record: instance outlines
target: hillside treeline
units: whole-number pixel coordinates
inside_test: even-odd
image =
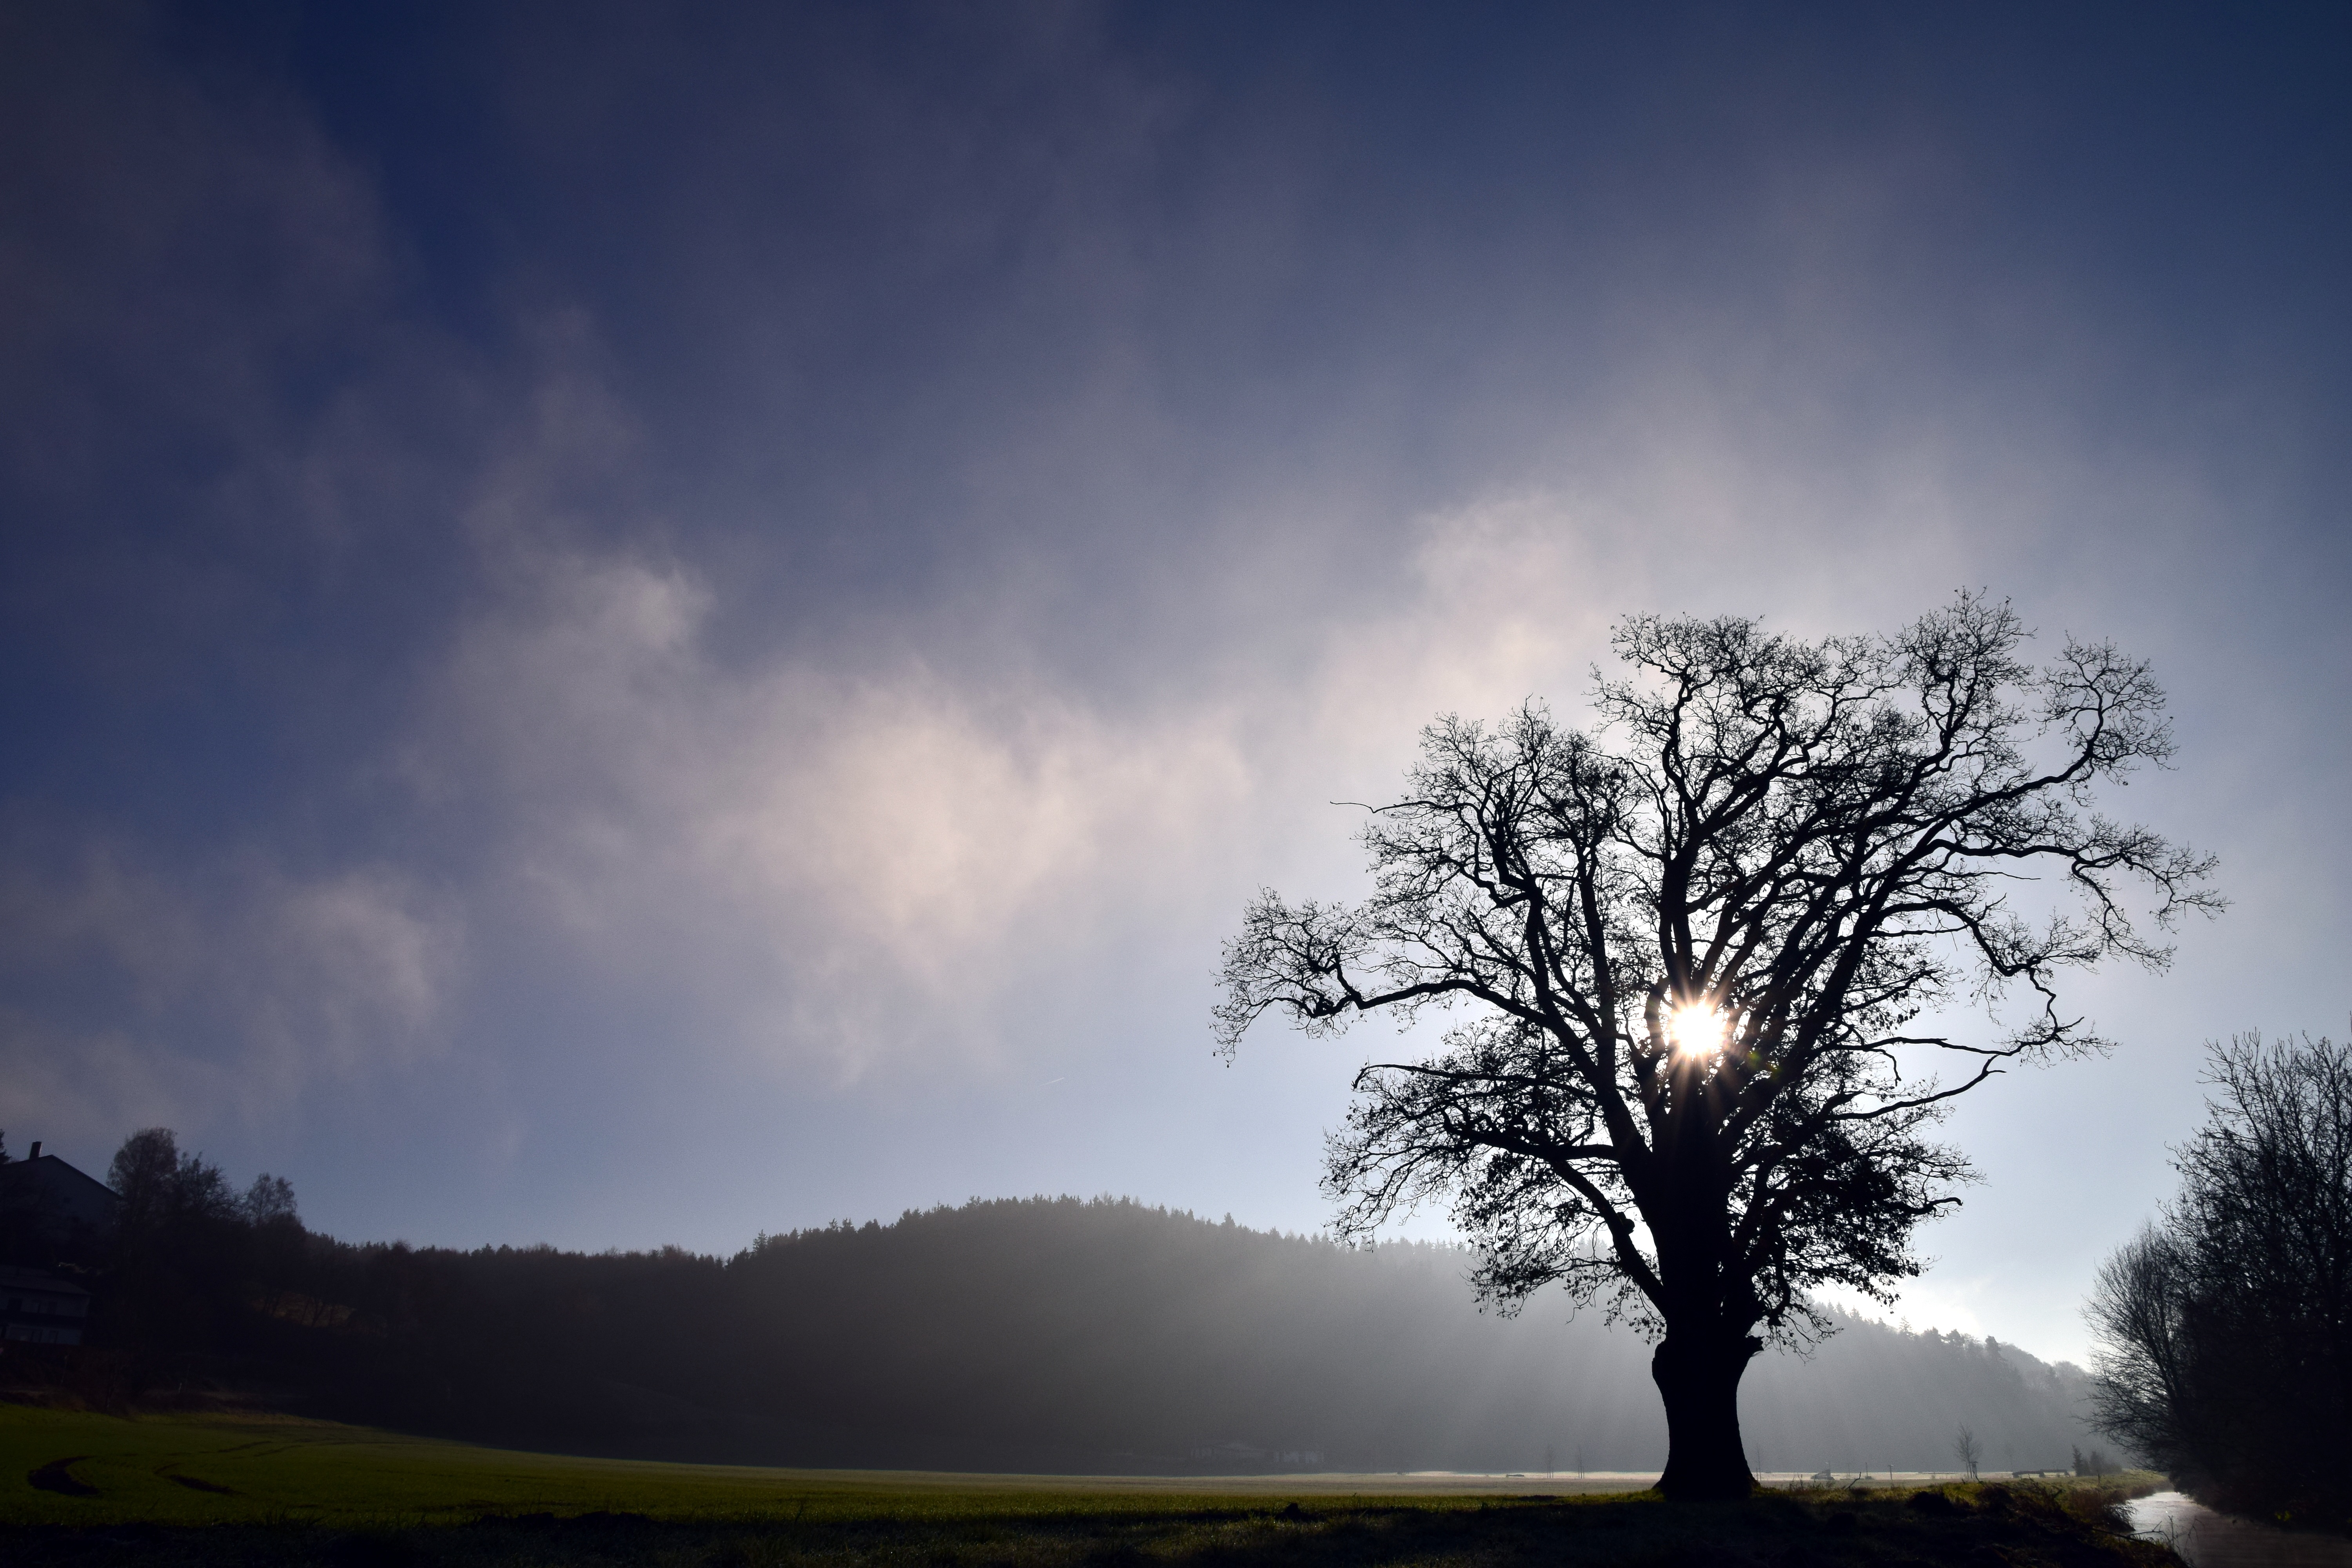
[[[637,1456],[809,1465],[1084,1471],[1303,1468],[1640,1469],[1664,1461],[1664,1428],[1640,1340],[1540,1299],[1515,1321],[1477,1311],[1461,1251],[1420,1244],[1359,1251],[1117,1200],[996,1200],[769,1237],[726,1259],[675,1251],[586,1255],[546,1248],[458,1250],[341,1243],[224,1202],[204,1214],[204,1227],[247,1232],[218,1253],[236,1267],[204,1274],[174,1243],[171,1270],[118,1258],[100,1281],[102,1336],[147,1358],[148,1375],[275,1385],[315,1413],[514,1445]],[[2003,1346],[1848,1320],[1809,1360],[1769,1355],[1749,1374],[1743,1402],[1752,1460],[1762,1469],[1950,1468],[1957,1428],[1969,1426],[1993,1468],[2061,1466],[2085,1436],[2074,1419],[2081,1377]],[[209,1293],[205,1310],[182,1311],[190,1290]]]

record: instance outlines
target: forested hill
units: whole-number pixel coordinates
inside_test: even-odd
[[[797,1464],[1068,1470],[1641,1468],[1664,1461],[1664,1430],[1639,1338],[1541,1298],[1516,1321],[1477,1311],[1462,1252],[1415,1244],[1358,1251],[1120,1201],[984,1201],[878,1223],[766,1237],[737,1257],[345,1246],[315,1237],[299,1265],[264,1283],[240,1354],[295,1373],[323,1412],[513,1443],[617,1453]],[[1975,1430],[1988,1468],[2055,1467],[2089,1438],[2077,1421],[2082,1376],[2004,1346],[1850,1321],[1809,1359],[1768,1354],[1748,1375],[1743,1402],[1751,1460],[1760,1468],[1949,1468],[1958,1427]]]

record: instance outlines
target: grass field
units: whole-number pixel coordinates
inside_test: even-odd
[[[308,1522],[348,1527],[470,1522],[484,1515],[628,1511],[664,1521],[895,1518],[943,1512],[957,1517],[1025,1513],[1045,1506],[1097,1511],[1160,1510],[1203,1502],[1396,1493],[1419,1501],[1502,1493],[1620,1492],[1644,1483],[1636,1478],[1536,1479],[1454,1476],[1166,1478],[996,1476],[688,1465],[521,1453],[278,1415],[107,1415],[0,1405],[0,1522],[58,1524]]]
[[[1935,1507],[1920,1505],[1916,1487],[1784,1493],[1741,1504],[1676,1508],[1646,1494],[1570,1491],[1574,1483],[1477,1478],[1300,1477],[1198,1479],[961,1476],[694,1466],[515,1453],[281,1416],[115,1416],[0,1405],[0,1535],[44,1563],[340,1563],[352,1568],[576,1563],[856,1568],[1127,1563],[1439,1564],[1748,1563],[1839,1564],[1888,1562],[2076,1564],[2171,1562],[2162,1551],[2103,1531],[2100,1514],[2132,1485],[1934,1488]]]

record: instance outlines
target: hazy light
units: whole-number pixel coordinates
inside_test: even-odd
[[[1720,1049],[1725,1040],[1727,1020],[1721,1011],[1708,1005],[1693,1003],[1677,1005],[1669,1011],[1666,1030],[1671,1046],[1676,1054],[1686,1057],[1710,1056]]]

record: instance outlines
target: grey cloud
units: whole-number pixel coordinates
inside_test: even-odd
[[[88,841],[72,858],[38,867],[17,856],[0,885],[0,940],[9,992],[19,1000],[0,1016],[0,1064],[23,1103],[86,1135],[103,1138],[124,1115],[149,1121],[248,1122],[287,1116],[315,1092],[342,1092],[384,1075],[409,1072],[446,1049],[446,1012],[463,978],[464,927],[459,912],[393,867],[354,867],[305,879],[247,856],[209,865],[167,865],[129,847]]]
[[[2342,769],[2340,600],[2341,358],[2276,210],[2177,161],[2202,110],[2136,138],[2095,121],[2162,74],[2100,44],[2102,83],[2053,82],[2005,28],[1776,32],[1714,13],[1660,36],[1395,16],[1384,26],[1080,6],[996,11],[436,12],[404,31],[190,55],[142,8],[11,21],[5,398],[11,721],[39,742],[9,756],[12,988],[5,1117],[250,1121],[257,1147],[312,1151],[320,1215],[466,1240],[591,1230],[625,1199],[603,1152],[625,1137],[762,1150],[769,1122],[799,1129],[765,1184],[701,1169],[703,1241],[870,1209],[1031,1184],[1105,1186],[1297,1226],[1320,1212],[1298,1170],[1350,1062],[1263,1053],[1215,1070],[1201,1025],[1216,942],[1254,885],[1345,895],[1360,876],[1339,800],[1384,795],[1433,713],[1494,714],[1535,693],[1572,712],[1613,617],[1631,609],[1762,612],[1803,633],[1888,626],[1967,585],[2015,595],[2031,621],[2148,650],[2181,700],[2182,772],[2134,784],[2133,812],[2224,850],[2237,915],[2188,942],[2174,981],[2096,991],[2146,1065],[2020,1088],[1976,1133],[2024,1190],[2076,1182],[2089,1232],[2136,1222],[2153,1131],[2075,1173],[2047,1128],[2106,1093],[2186,1104],[2173,1037],[2327,1022],[2348,852],[2323,788]],[[1055,1077],[1094,1110],[1053,1121],[1006,1087]],[[1950,1279],[1990,1278],[2000,1247],[1961,1224]],[[2286,1016],[2240,1016],[2264,952],[2294,957],[2259,994]],[[2189,228],[2210,219],[2251,237],[2218,262]],[[2071,1336],[2062,1284],[2017,1310]],[[299,1114],[238,1097],[261,1063]],[[2023,1337],[1977,1294],[1978,1327]]]

